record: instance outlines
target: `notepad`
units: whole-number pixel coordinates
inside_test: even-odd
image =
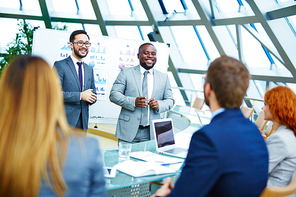
[[[117,170],[118,170],[131,176],[135,177],[139,177],[153,175],[167,174],[171,173],[175,173],[176,171],[167,167],[162,166],[158,164],[152,162],[136,161],[130,160],[126,160],[128,161],[125,161],[116,165]]]
[[[131,157],[145,161],[150,162],[154,162],[163,165],[168,165],[172,164],[183,163],[184,161],[184,159],[177,158],[163,155],[161,155],[148,151],[137,151],[135,152],[131,152],[130,155]]]

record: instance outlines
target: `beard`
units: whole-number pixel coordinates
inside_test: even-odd
[[[79,52],[79,49],[76,49],[75,47],[73,48],[74,50],[75,55],[79,57],[79,58],[83,58],[87,56],[88,52],[88,50],[85,55],[81,55]]]
[[[154,67],[155,63],[152,64],[152,66],[146,66],[148,65],[144,62],[140,61],[140,64],[144,69],[149,70]]]

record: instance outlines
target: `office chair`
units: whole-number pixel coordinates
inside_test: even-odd
[[[244,116],[248,119],[250,119],[251,118],[253,113],[255,109],[254,108],[250,108],[246,106],[241,106],[241,110]]]
[[[198,112],[200,112],[204,113],[204,110],[203,112],[202,108],[205,102],[205,99],[203,98],[196,97],[196,98],[192,106],[192,108],[194,108],[197,115],[202,128],[203,125],[200,117],[200,116]]]
[[[264,112],[265,111],[261,110],[255,122],[255,125],[262,131],[264,131],[266,125],[268,121],[266,120],[264,120]]]
[[[272,134],[273,134],[275,130],[273,126],[273,122],[270,121],[266,129],[264,134],[265,134],[266,137],[268,137]]]

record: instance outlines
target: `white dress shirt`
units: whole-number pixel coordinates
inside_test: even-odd
[[[149,70],[148,69],[149,73],[147,75],[147,80],[148,90],[148,94],[147,103],[148,101],[151,97],[153,89],[153,68]],[[141,66],[140,65],[141,79],[141,88],[142,86],[144,76],[144,72],[147,70],[145,69]],[[149,122],[150,108],[148,105],[148,124]]]
[[[79,75],[78,71],[79,67],[77,63],[77,62],[81,62],[80,61],[76,59],[76,58],[71,55],[70,56],[74,64],[77,74],[78,78],[79,76]],[[83,76],[82,84],[83,88],[82,86],[82,92],[84,89],[84,68],[83,61],[81,66],[82,72],[82,78]]]

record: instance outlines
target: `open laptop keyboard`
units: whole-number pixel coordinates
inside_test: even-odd
[[[163,151],[165,152],[173,154],[177,154],[185,152],[186,154],[187,151],[188,150],[183,148],[177,147],[169,150]]]

